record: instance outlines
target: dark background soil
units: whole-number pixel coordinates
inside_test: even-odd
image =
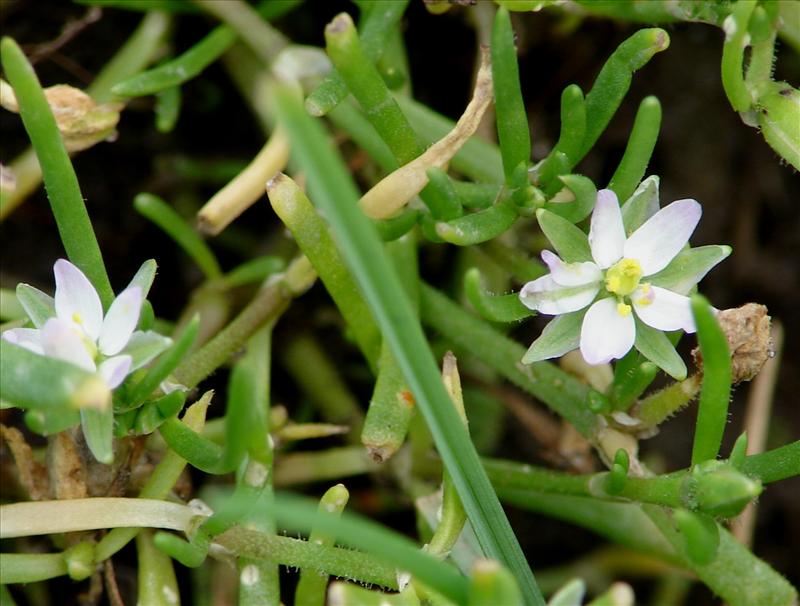
[[[661,136],[648,172],[661,175],[662,205],[679,198],[694,197],[703,204],[704,215],[692,244],[731,243],[734,254],[707,277],[701,288],[717,308],[735,307],[750,301],[763,302],[787,333],[770,426],[770,446],[782,445],[800,436],[800,313],[800,180],[791,168],[783,165],[755,130],[744,125],[728,104],[718,76],[723,32],[703,23],[667,26],[672,44],[635,75],[631,91],[603,137],[578,169],[601,185],[610,178],[623,151],[639,101],[647,95],[657,95],[664,109]],[[209,160],[248,160],[264,143],[247,108],[218,65],[184,86],[184,102],[178,127],[171,134],[158,134],[153,125],[152,104],[148,97],[134,103],[123,113],[116,142],[101,144],[76,156],[74,163],[115,288],[121,288],[143,260],[156,255],[161,269],[152,294],[154,307],[167,317],[178,313],[188,293],[202,278],[167,238],[132,210],[133,196],[148,190],[173,202],[187,217],[221,184],[179,182],[167,161],[179,153]],[[543,156],[557,138],[560,90],[574,81],[586,91],[608,55],[637,27],[592,17],[572,24],[553,11],[514,16],[520,51],[520,70],[533,138],[535,160]],[[462,112],[470,94],[476,42],[467,7],[436,17],[428,15],[419,0],[413,0],[404,23],[416,97],[455,119]],[[63,254],[44,193],[40,190],[1,225],[2,286],[10,287],[22,280],[52,290],[52,262]],[[58,51],[41,59],[35,67],[45,86],[63,82],[84,87],[137,24],[140,13],[105,8],[101,18]],[[797,584],[800,580],[800,479],[771,484],[760,499],[754,551]],[[535,515],[509,512],[534,569],[570,561],[601,544],[591,533]],[[28,52],[57,37],[67,21],[84,15],[86,7],[50,0],[0,0],[2,34],[13,36]],[[235,225],[235,235],[212,243],[227,268],[261,248],[264,234],[281,232],[267,205],[260,202]],[[298,43],[321,45],[323,26],[340,10],[352,10],[348,3],[312,1],[279,22],[279,26]],[[645,452],[658,452],[671,470],[688,465],[694,413],[693,408],[665,424],[660,434],[642,445]],[[5,165],[28,144],[17,115],[0,112],[0,159]],[[209,23],[202,15],[179,18],[173,46],[183,50],[209,30]],[[745,384],[735,391],[724,453],[741,430],[748,388]],[[776,78],[800,83],[800,58],[785,46],[776,67]],[[525,459],[526,452],[514,448],[526,440],[521,429],[511,428],[502,457]],[[714,603],[709,593],[697,585],[688,604]],[[649,586],[636,584],[637,592],[646,597]]]

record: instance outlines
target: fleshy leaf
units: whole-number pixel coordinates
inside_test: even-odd
[[[587,235],[581,230],[569,221],[547,210],[541,209],[536,214],[540,227],[559,255],[564,261],[569,263],[593,260],[590,249]]]
[[[648,278],[648,281],[654,285],[685,295],[689,293],[696,284],[715,266],[731,254],[731,247],[723,245],[708,245],[681,251],[666,268]]]
[[[626,235],[630,236],[635,230],[643,224],[659,210],[659,186],[660,180],[657,175],[653,175],[643,180],[628,200],[623,204],[621,209]]]
[[[635,348],[641,352],[646,358],[677,380],[682,380],[686,378],[687,370],[684,362],[664,333],[648,326],[636,318],[636,331]]]
[[[585,176],[577,174],[569,174],[557,177],[566,186],[548,201],[547,209],[573,223],[578,223],[590,215],[594,207],[597,196],[597,191],[593,182]]]
[[[579,347],[581,326],[586,310],[580,310],[575,312],[559,315],[549,322],[539,337],[535,340],[522,358],[522,362],[526,364],[557,357],[558,357]]]
[[[34,287],[24,283],[19,283],[16,289],[16,294],[17,298],[36,328],[42,328],[49,318],[56,317],[54,298]]]

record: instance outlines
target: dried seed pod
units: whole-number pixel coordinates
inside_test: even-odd
[[[748,381],[755,377],[772,354],[772,347],[770,335],[770,327],[771,319],[765,306],[757,303],[749,303],[738,308],[723,310],[717,314],[717,318],[723,331],[726,336],[732,359],[732,380],[734,384],[744,381]],[[702,360],[698,347],[691,352],[697,368],[702,369]]]

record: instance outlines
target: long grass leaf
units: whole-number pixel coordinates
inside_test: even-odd
[[[329,222],[344,259],[354,274],[383,333],[404,373],[465,508],[486,555],[499,560],[514,573],[528,604],[544,604],[543,599],[515,536],[483,469],[471,441],[450,402],[431,351],[401,283],[384,250],[376,230],[358,208],[358,192],[340,156],[332,151],[329,140],[319,124],[306,114],[294,91],[284,88],[277,94],[279,115],[289,134],[296,160],[307,172],[312,197]]]

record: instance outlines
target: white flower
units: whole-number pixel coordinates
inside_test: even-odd
[[[654,284],[648,279],[666,268],[686,245],[700,219],[701,207],[695,200],[689,199],[675,201],[654,214],[627,238],[619,204],[613,190],[600,190],[592,216],[588,240],[592,261],[567,263],[550,251],[544,250],[541,256],[551,272],[525,285],[519,294],[522,304],[545,315],[561,315],[588,309],[575,319],[575,328],[580,321],[579,345],[582,356],[589,364],[599,364],[623,357],[633,347],[636,340],[637,324],[634,314],[646,325],[660,331],[683,330],[690,334],[696,330],[688,296]],[[562,355],[579,344],[566,337],[561,340],[561,350],[553,348],[539,356],[526,356],[526,362]],[[730,251],[716,246],[723,252],[722,259]],[[707,269],[692,282],[692,287]]]
[[[97,292],[83,272],[67,260],[59,259],[54,266],[56,290],[54,299],[28,285],[18,286],[18,298],[37,328],[17,328],[3,332],[3,338],[39,354],[68,362],[101,377],[110,390],[120,385],[129,373],[150,361],[170,344],[170,340],[151,331],[135,331],[145,296],[142,286],[135,284],[130,285],[115,298],[105,315]],[[148,262],[141,273],[151,274],[146,282],[148,288],[155,271],[155,262]]]

